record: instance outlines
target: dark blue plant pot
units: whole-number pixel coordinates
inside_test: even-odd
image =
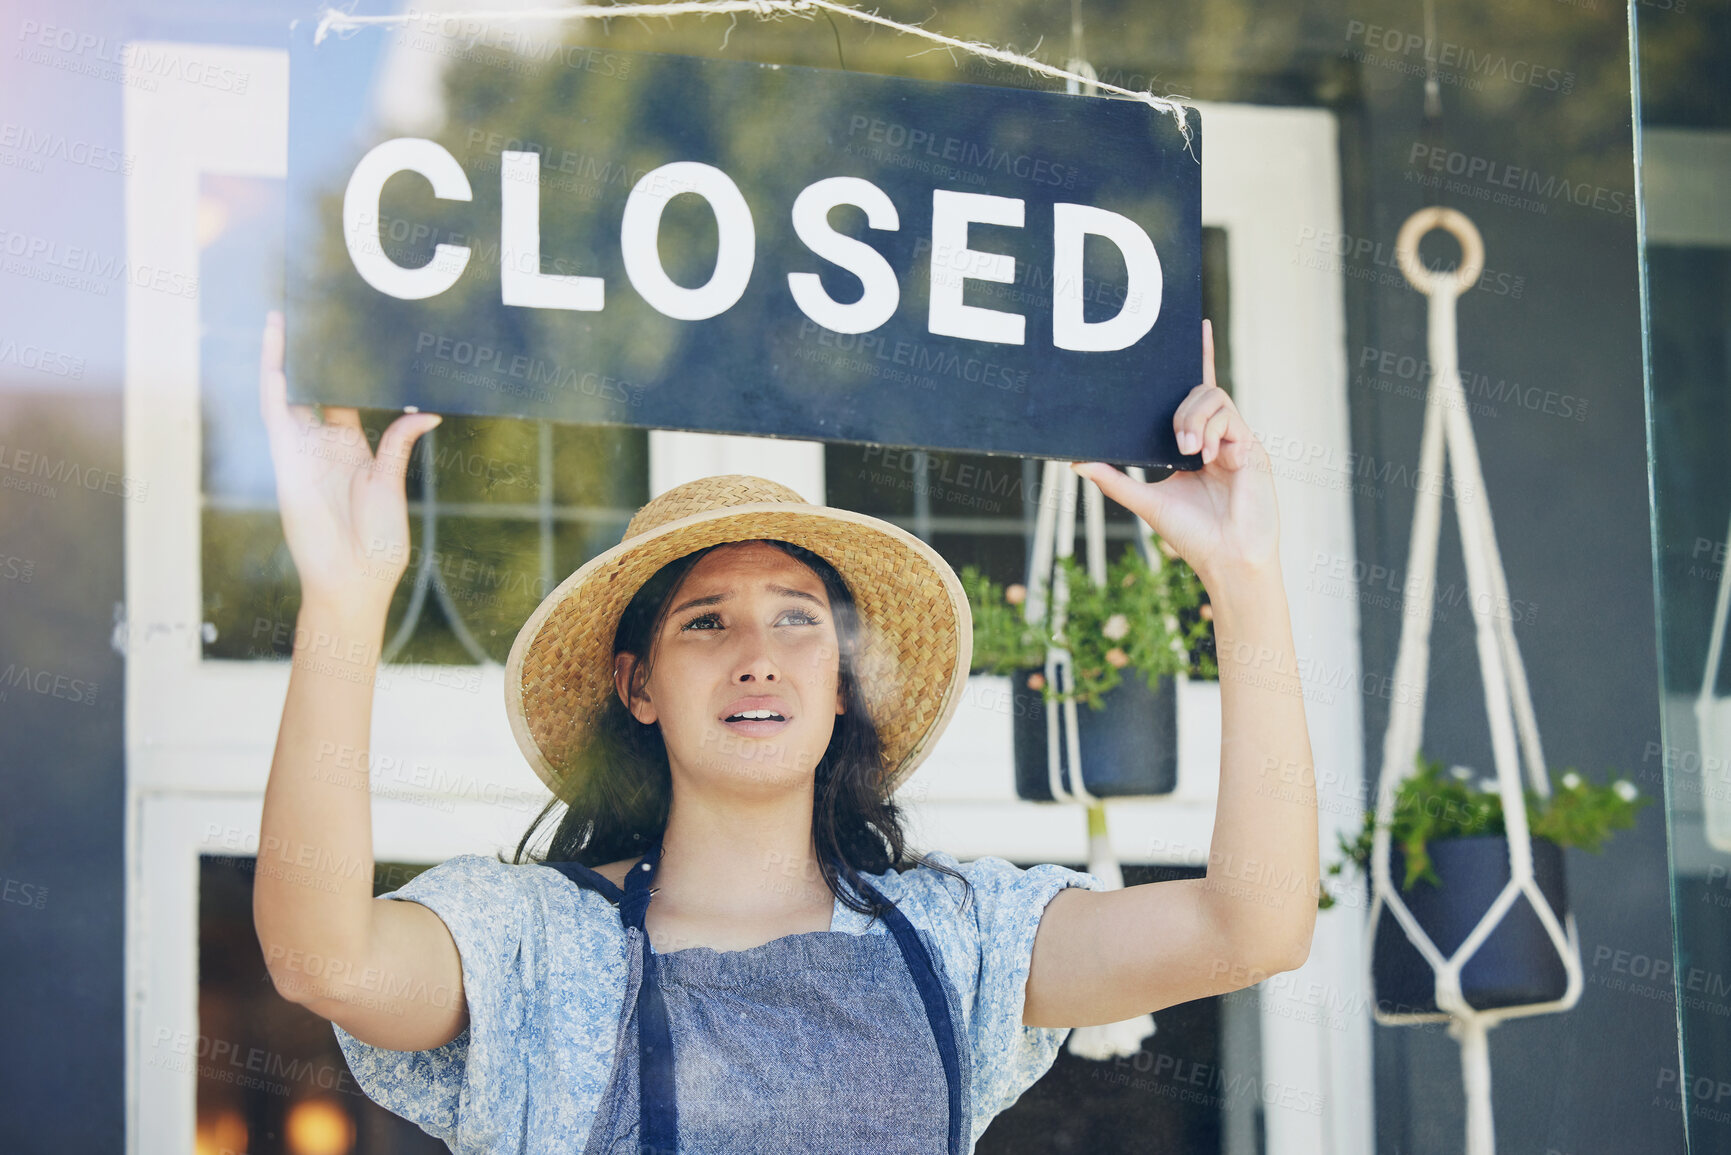
[[[1505,837],[1496,835],[1451,838],[1427,844],[1441,887],[1424,880],[1399,894],[1445,958],[1464,941],[1511,877]],[[1526,895],[1520,894],[1462,971],[1462,992],[1469,1005],[1479,1010],[1556,1001],[1566,993],[1568,972]],[[1436,1013],[1433,973],[1391,912],[1385,908],[1378,916],[1372,974],[1378,1008],[1384,1013]],[[1567,919],[1563,848],[1547,839],[1532,838],[1535,883],[1561,924]],[[1405,860],[1398,844],[1391,847],[1391,880],[1398,889],[1404,880]]]
[[[1077,703],[1078,733],[1084,786],[1098,797],[1128,797],[1169,794],[1177,785],[1176,691],[1174,678],[1164,677],[1152,691],[1140,673],[1126,669],[1122,682],[1103,697],[1104,709],[1096,711],[1083,703]],[[1048,778],[1045,704],[1041,692],[1027,688],[1027,678],[1039,668],[1024,668],[1011,673],[1015,772],[1018,798],[1033,801],[1054,801]],[[1067,737],[1061,703],[1058,718],[1062,782],[1070,788],[1071,770],[1064,755]]]

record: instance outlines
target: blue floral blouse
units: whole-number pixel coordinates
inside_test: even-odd
[[[333,1023],[336,1038],[359,1085],[377,1103],[445,1142],[458,1155],[521,1155],[582,1150],[610,1074],[626,984],[625,933],[616,909],[595,891],[578,887],[555,869],[470,854],[449,859],[382,897],[420,902],[442,917],[459,948],[470,1024],[444,1047],[398,1052],[364,1043]],[[962,885],[928,866],[867,876],[938,948],[938,960],[963,1006],[971,1055],[972,1116],[969,1149],[992,1121],[1050,1068],[1071,1028],[1027,1027],[1021,1021],[1033,942],[1045,905],[1063,888],[1106,889],[1097,876],[1046,863],[1023,869],[992,855],[964,863],[940,851],[927,856],[964,874],[974,890],[966,911],[959,909]],[[854,911],[837,899],[831,931],[888,934],[885,924]]]

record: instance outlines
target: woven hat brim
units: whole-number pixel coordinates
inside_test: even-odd
[[[901,785],[923,762],[960,702],[972,658],[972,620],[964,590],[950,565],[920,538],[882,519],[832,507],[781,501],[738,504],[668,522],[618,544],[589,561],[544,598],[516,636],[505,667],[506,706],[513,736],[538,776],[561,798],[570,798],[570,756],[588,737],[587,725],[616,691],[611,674],[613,634],[621,612],[644,583],[669,561],[712,544],[770,538],[791,541],[823,556],[844,577],[858,607],[862,635],[855,670],[883,747],[886,795]]]

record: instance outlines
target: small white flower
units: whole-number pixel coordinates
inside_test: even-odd
[[[1566,788],[1570,790],[1579,789],[1583,782],[1577,773],[1571,771],[1564,774],[1561,779],[1561,784]]]
[[[1485,778],[1480,780],[1478,785],[1481,792],[1492,794],[1500,793],[1500,780],[1493,778]]]
[[[1108,639],[1115,641],[1120,640],[1126,636],[1129,631],[1129,625],[1126,615],[1119,612],[1110,616],[1102,627],[1102,634]]]
[[[1617,796],[1626,802],[1632,802],[1640,793],[1633,783],[1627,780],[1619,780],[1613,784],[1613,789]]]
[[[1177,634],[1180,628],[1180,624],[1176,615],[1166,615],[1164,623],[1166,629],[1169,634]]]
[[[1460,781],[1465,781],[1471,778],[1473,773],[1472,768],[1462,765],[1455,765],[1450,767],[1450,771],[1451,776]]]

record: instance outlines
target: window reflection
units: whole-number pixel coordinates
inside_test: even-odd
[[[647,430],[449,415],[437,430],[422,438],[406,476],[411,536],[406,573],[396,590],[386,628],[387,661],[456,664],[504,661],[518,626],[559,580],[620,540],[630,516],[648,497]],[[257,369],[262,320],[267,310],[281,307],[284,185],[272,179],[206,175],[200,189],[202,480],[202,581],[207,659],[264,659],[289,657],[299,600],[298,580],[282,534],[268,444],[257,410]],[[372,446],[396,413],[360,408],[361,423]]]
[[[199,873],[199,992],[197,1041],[160,1040],[158,1061],[197,1065],[197,1155],[443,1155],[449,1149],[440,1141],[369,1100],[348,1069],[329,1021],[279,996],[266,971],[252,917],[252,885],[255,861],[252,857],[202,855]],[[427,864],[377,863],[374,895],[401,887]]]
[[[199,1023],[196,1044],[162,1040],[153,1059],[197,1065],[197,1155],[445,1155],[445,1144],[369,1100],[350,1072],[328,1021],[278,995],[267,973],[252,920],[253,857],[202,855],[199,874]],[[1173,1006],[1157,1014],[1158,1030],[1137,1053],[1104,1063],[1076,1058],[1062,1049],[1051,1071],[991,1124],[976,1147],[978,1155],[1045,1155],[1059,1151],[1130,1155],[1151,1151],[1248,1155],[1262,1151],[1263,1086],[1259,1077],[1256,996],[1250,991]],[[374,870],[374,895],[397,890],[430,865],[379,861]],[[1200,868],[1124,866],[1126,885],[1201,875]]]

